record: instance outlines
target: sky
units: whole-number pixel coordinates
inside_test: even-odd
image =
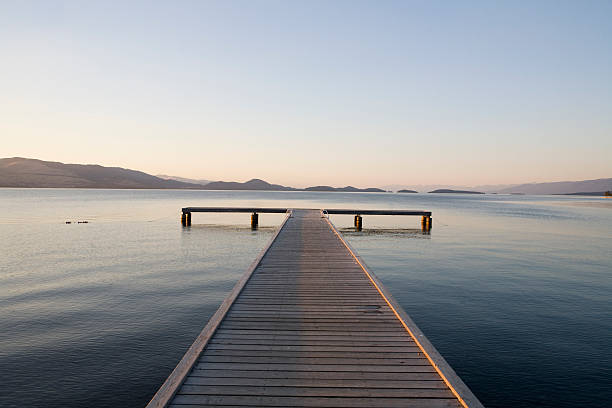
[[[0,1],[0,157],[25,157],[73,163],[92,163],[193,178],[244,181],[255,177],[297,187],[320,184],[365,186],[430,184],[473,185],[612,178],[612,1],[302,1],[102,1]]]

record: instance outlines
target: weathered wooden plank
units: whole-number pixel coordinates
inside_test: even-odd
[[[348,364],[299,364],[295,363],[283,364],[243,363],[235,362],[237,363],[213,363],[199,364],[194,368],[201,369],[216,369],[239,370],[247,371],[252,370],[266,370],[273,371],[277,370],[290,371],[306,371],[310,372],[331,371],[337,372],[346,371],[375,372],[397,373],[400,372],[435,372],[434,368],[429,364],[423,365],[370,365]]]
[[[268,310],[277,311],[281,310],[288,311],[299,311],[301,310],[305,312],[314,311],[321,311],[325,312],[352,311],[376,313],[382,311],[391,312],[391,309],[385,304],[350,305],[328,305],[320,306],[298,305],[244,305],[234,304],[231,310],[242,311]]]
[[[228,313],[228,317],[246,319],[264,319],[268,317],[278,318],[296,319],[305,318],[303,319],[326,318],[360,318],[385,319],[385,318],[397,320],[396,316],[392,313],[390,309],[365,309],[349,311],[320,310],[320,308],[315,310],[301,309],[297,308],[293,309],[279,308],[251,310],[243,308],[242,309],[232,308]]]
[[[395,338],[395,340],[388,340],[384,338],[361,337],[339,336],[328,337],[322,336],[314,336],[310,339],[290,338],[276,338],[273,336],[262,337],[264,336],[253,336],[250,338],[245,338],[245,336],[237,336],[239,337],[222,338],[211,340],[210,344],[238,344],[267,345],[308,346],[338,346],[342,345],[349,346],[387,346],[410,345],[416,345],[413,340],[400,337]]]
[[[410,352],[406,351],[390,352],[341,351],[337,350],[331,351],[320,351],[316,352],[299,350],[290,351],[268,350],[241,350],[213,349],[207,348],[205,355],[206,357],[217,356],[250,357],[254,356],[261,357],[272,357],[283,358],[292,357],[315,358],[349,358],[353,359],[362,358],[374,359],[395,358],[424,358],[424,355],[418,351]]]
[[[344,319],[336,315],[313,315],[305,314],[303,319],[303,323],[316,324],[320,323],[331,324],[337,323],[342,324],[352,323],[365,325],[370,324],[383,324],[384,322],[397,323],[391,315],[361,315],[348,316]],[[230,316],[232,323],[237,324],[245,323],[249,324],[256,323],[262,324],[271,323],[282,324],[280,323],[299,324],[301,321],[297,315],[281,314],[268,314],[258,317],[246,315],[232,314]]]
[[[354,341],[393,342],[414,342],[414,340],[393,332],[388,332],[397,334],[390,336],[380,332],[344,331],[320,331],[314,330],[304,331],[294,330],[290,331],[268,330],[223,329],[216,334],[213,340],[218,341],[229,339],[260,339],[289,340],[301,342],[309,342],[315,340],[341,340],[349,342]]]
[[[258,329],[239,329],[220,327],[219,332],[227,334],[238,334],[242,335],[257,334],[288,335],[310,336],[312,335],[316,336],[321,334],[330,335],[348,336],[353,335],[357,336],[362,335],[366,332],[362,330],[357,330],[353,331],[349,330],[331,329],[306,329],[302,330],[298,329],[289,329],[285,330],[279,329],[268,329],[264,328]],[[367,331],[368,336],[388,338],[389,337],[405,337],[404,333],[393,329],[388,329],[383,331],[377,330]]]
[[[440,380],[407,380],[403,381],[391,380],[349,379],[339,379],[303,378],[299,379],[287,378],[252,378],[230,377],[202,377],[190,376],[183,384],[194,385],[209,386],[211,385],[277,387],[329,387],[370,388],[419,389],[447,389],[446,384]]]
[[[254,289],[251,288],[243,292],[243,296],[262,296],[262,290],[265,291],[264,295],[271,296],[275,296],[279,295],[288,296],[312,296],[327,297],[331,296],[336,297],[353,297],[363,295],[371,295],[372,293],[371,288],[367,289],[347,288],[330,288],[322,289],[314,288],[310,289],[305,286],[297,287],[293,288],[288,285],[284,285],[279,289],[274,289],[270,287],[261,287]]]
[[[370,352],[373,353],[420,353],[420,348],[416,344],[397,346],[364,346],[330,345],[325,346],[295,345],[277,345],[267,344],[263,345],[241,344],[227,344],[210,342],[206,348],[207,352],[238,350],[249,352],[253,351],[257,352],[276,351],[312,352],[313,353],[321,352],[354,353],[361,353],[366,354]]]
[[[328,345],[332,346],[336,345],[355,346],[383,346],[406,345],[417,345],[412,339],[407,339],[403,337],[396,337],[392,339],[381,337],[335,336],[311,336],[305,339],[298,336],[283,336],[283,337],[259,335],[253,335],[248,337],[244,336],[222,337],[212,339],[209,344],[259,344],[304,346],[311,345]]]
[[[372,298],[372,293],[370,289],[368,292],[344,287],[341,289],[330,288],[325,291],[314,290],[310,291],[303,286],[304,290],[296,290],[292,289],[287,286],[283,286],[280,290],[275,290],[268,288],[257,289],[257,292],[248,293],[244,295],[245,298],[249,298],[253,297],[258,298],[266,298],[289,297],[304,298],[315,297],[327,299],[334,298],[342,299],[347,298]]]
[[[380,322],[380,324],[394,322],[401,327],[401,323],[390,313],[383,314],[379,313],[335,313],[311,311],[305,311],[301,314],[297,312],[278,310],[276,311],[260,311],[258,314],[241,312],[233,312],[228,315],[228,322],[242,322],[246,323],[270,321],[279,323],[284,322],[298,322],[303,321],[304,323],[313,322],[331,322],[346,323],[355,321],[358,322],[368,322],[373,323]]]
[[[228,330],[232,329],[263,330],[269,331],[274,330],[292,331],[297,330],[304,331],[308,330],[327,331],[338,331],[345,332],[347,331],[368,333],[372,332],[379,333],[395,332],[402,336],[406,334],[399,330],[401,326],[397,325],[397,321],[386,325],[384,321],[376,322],[355,323],[349,322],[286,322],[247,322],[243,321],[239,322],[235,322],[230,320],[222,324],[219,328]]]
[[[440,377],[435,371],[427,372],[403,372],[397,373],[375,372],[345,371],[341,372],[333,371],[295,371],[277,370],[273,371],[267,370],[250,370],[246,371],[242,370],[210,369],[195,369],[190,373],[190,378],[195,377],[220,378],[281,379],[316,379],[327,380],[334,379],[357,380],[368,380],[385,382],[392,381],[412,381],[416,380],[427,381],[440,381]]]
[[[288,306],[292,305],[299,306],[308,306],[306,305],[325,307],[326,305],[333,306],[335,305],[340,306],[347,306],[352,305],[356,306],[369,305],[384,305],[376,298],[361,298],[345,299],[341,298],[333,299],[313,299],[290,297],[284,298],[270,298],[248,299],[236,299],[236,305],[277,305]]]
[[[302,316],[308,316],[300,319],[297,314],[292,315],[278,313],[280,314],[265,314],[258,317],[253,315],[229,314],[228,317],[230,317],[233,323],[240,323],[244,322],[249,323],[271,323],[275,322],[280,323],[286,322],[291,323],[297,323],[301,322],[308,323],[326,323],[330,324],[335,323],[361,323],[365,324],[370,323],[381,323],[386,321],[397,322],[397,320],[392,315],[380,316],[357,315],[353,316],[346,316],[346,318],[342,318],[341,315],[315,315],[305,314]]]
[[[189,405],[208,405],[212,404],[223,405],[263,406],[286,407],[346,407],[383,408],[404,407],[425,408],[455,408],[460,406],[456,399],[439,399],[415,398],[410,400],[394,398],[359,398],[325,397],[275,397],[253,396],[235,396],[231,395],[221,396],[187,395],[177,395],[172,403],[171,407],[179,407]]]
[[[180,391],[180,395],[241,395],[254,396],[317,397],[375,397],[402,398],[439,398],[452,399],[453,395],[448,388],[399,388],[395,389],[391,388],[371,388],[361,387],[357,388],[335,387],[303,387],[281,386],[262,386],[242,385],[238,386],[230,385],[204,385],[184,384]]]
[[[277,357],[256,355],[254,356],[235,356],[215,355],[203,354],[198,361],[200,369],[202,364],[211,363],[232,363],[267,364],[306,364],[315,365],[319,364],[326,365],[383,365],[392,366],[429,365],[429,361],[422,355],[388,358],[367,358],[345,357],[334,356],[332,357],[319,357],[309,356],[291,357],[285,356]]]

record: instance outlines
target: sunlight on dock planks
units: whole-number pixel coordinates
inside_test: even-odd
[[[172,373],[147,407],[242,406],[367,407],[483,407],[478,400],[444,360],[320,210],[291,210],[272,240],[237,284]]]

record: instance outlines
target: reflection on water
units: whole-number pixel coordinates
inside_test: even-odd
[[[565,205],[582,207],[605,208],[612,209],[612,199],[608,198],[607,197],[606,201],[584,201],[586,202],[581,201],[562,203],[562,205]]]
[[[355,228],[345,228],[339,228],[340,232],[347,237],[360,236],[372,237],[377,236],[393,238],[429,238],[431,233],[430,231],[424,231],[421,229],[399,228],[371,228],[369,229],[365,228],[358,232]]]
[[[420,217],[363,216],[364,231],[355,232],[353,216],[331,215],[331,219],[477,396],[489,407],[604,407],[611,398],[612,274],[612,212],[604,198],[542,197],[489,195],[385,194],[282,192],[257,192],[0,189],[0,406],[88,407],[143,406],[159,387],[229,291],[271,237],[284,214],[260,214],[258,231],[250,229],[250,214],[193,214],[192,227],[180,227],[180,208],[187,206],[233,206],[431,210],[435,221],[430,236],[420,232]],[[89,224],[64,224],[68,221],[88,220]]]
[[[265,232],[272,233],[276,231],[277,227],[273,226],[259,226],[254,229],[250,226],[227,224],[193,224],[190,226],[184,226],[182,231],[187,232],[190,230],[204,230],[208,231],[215,230],[246,233],[250,232],[257,233],[257,231],[261,232]]]

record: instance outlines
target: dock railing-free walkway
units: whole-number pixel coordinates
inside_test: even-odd
[[[149,403],[148,407],[243,406],[290,407],[483,407],[480,403],[357,254],[321,210],[290,210],[272,239],[226,298],[182,359]]]

